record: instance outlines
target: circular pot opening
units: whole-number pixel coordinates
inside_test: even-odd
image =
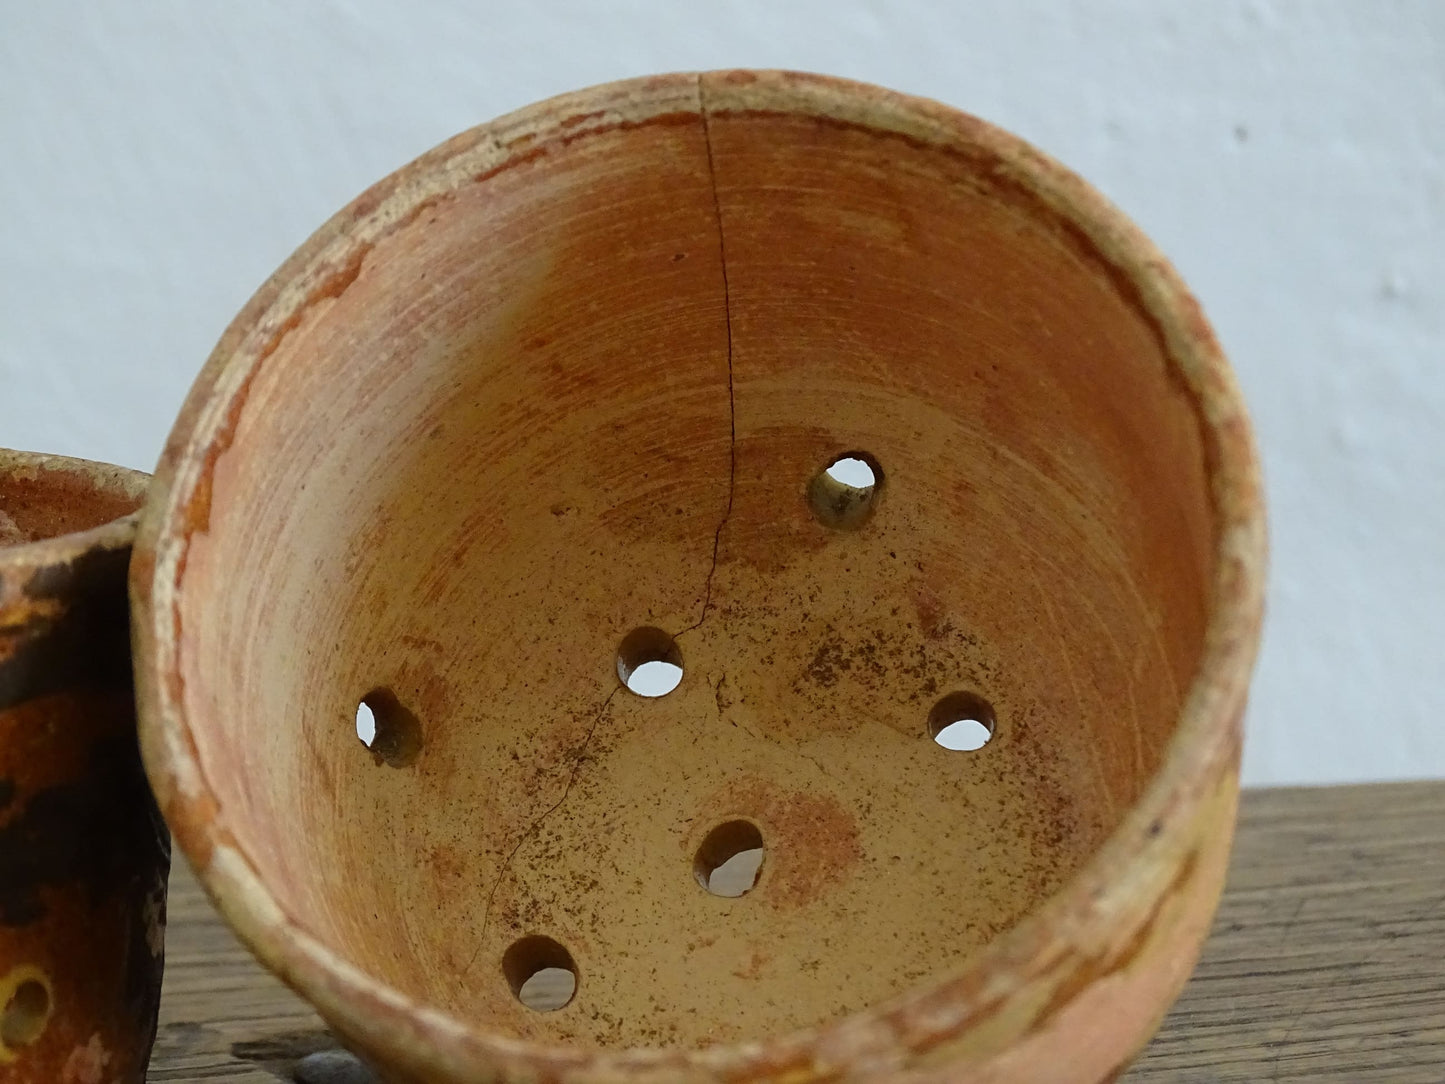
[[[224,893],[268,895],[308,941],[298,980],[352,1036],[386,1056],[359,990],[378,983],[491,1035],[574,1049],[696,1049],[826,1025],[977,966],[1070,885],[1163,789],[1223,766],[1252,645],[1257,566],[1221,610],[1221,539],[1256,558],[1258,507],[1228,488],[1252,479],[1247,437],[1205,419],[1202,397],[1232,405],[1223,363],[1169,272],[1098,196],[1006,135],[936,106],[810,77],[716,75],[626,84],[547,104],[456,139],[362,197],[318,235],[246,311],[219,348],[167,453],[188,469],[157,504],[155,577],[144,579],[147,755],[159,789],[177,795],[178,757],[193,757],[238,863],[208,874]],[[355,754],[357,690],[387,688],[418,720],[426,754],[396,773]],[[722,823],[751,824],[765,842],[765,875],[735,898],[697,891],[706,833]],[[585,977],[558,1012],[529,1009],[515,952],[540,930]],[[987,706],[987,746],[968,753],[939,748],[956,690]],[[686,676],[662,697],[628,694],[638,667],[686,660]],[[1186,699],[1206,668],[1227,692],[1187,726]],[[1160,1008],[1119,1020],[1120,1043],[1137,1042]],[[252,940],[276,938],[242,900],[233,909]],[[1193,832],[1199,799],[1188,799],[1167,831]],[[1229,654],[1209,656],[1210,622],[1228,629]],[[864,465],[872,478],[831,478],[842,459]],[[327,987],[333,958],[363,977]],[[195,798],[181,795],[175,815],[201,818]]]

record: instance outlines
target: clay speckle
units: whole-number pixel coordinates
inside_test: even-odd
[[[106,1049],[99,1034],[95,1033],[91,1035],[86,1045],[75,1047],[64,1063],[61,1075],[62,1084],[101,1084],[103,1072],[111,1060],[111,1054]]]

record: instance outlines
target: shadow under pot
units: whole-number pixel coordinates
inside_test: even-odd
[[[104,464],[0,449],[0,1079],[27,1084],[90,1080],[136,1084],[143,1081],[155,1032],[162,973],[169,838],[144,779],[136,742],[129,645],[126,574],[147,475]]]

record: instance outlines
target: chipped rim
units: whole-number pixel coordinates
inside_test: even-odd
[[[723,72],[661,76],[608,84],[547,100],[458,135],[370,188],[326,223],[264,284],[226,331],[193,387],[161,458],[142,518],[130,579],[142,750],[160,805],[213,901],[249,948],[355,1044],[418,1079],[473,1079],[479,1070],[533,1079],[537,1073],[593,1079],[738,1079],[812,1066],[822,1051],[856,1065],[893,1055],[911,1056],[964,1038],[990,1007],[1028,988],[1037,962],[1062,956],[1083,967],[1087,949],[1163,891],[1161,884],[1199,830],[1208,799],[1222,787],[1237,788],[1242,712],[1262,619],[1266,540],[1258,463],[1246,412],[1232,373],[1193,297],[1159,251],[1118,209],[1071,171],[1002,129],[936,102],[836,78],[790,72]],[[229,445],[253,374],[309,304],[337,296],[355,278],[370,247],[437,195],[596,133],[685,113],[707,118],[732,113],[814,116],[986,160],[997,178],[1030,195],[1039,212],[1082,235],[1155,329],[1198,417],[1216,526],[1209,616],[1198,665],[1156,776],[1098,851],[1050,899],[959,966],[890,999],[813,1027],[747,1041],[697,1048],[604,1048],[551,1044],[497,1033],[411,998],[331,950],[285,912],[225,829],[225,811],[206,782],[178,689],[181,575],[187,546],[207,491],[215,459]]]
[[[42,470],[62,473],[85,483],[92,492],[138,502],[136,510],[101,524],[86,529],[8,545],[0,545],[0,570],[38,569],[65,563],[88,551],[122,549],[131,545],[135,537],[140,516],[140,504],[147,492],[151,477],[142,472],[102,462],[64,456],[0,448],[0,493],[10,477]]]

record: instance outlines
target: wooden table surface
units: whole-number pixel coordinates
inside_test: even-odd
[[[1219,1081],[1387,1081],[1393,1084],[1445,1084],[1445,782],[1246,791],[1227,889],[1201,964],[1161,1031],[1123,1081],[1192,1084]],[[215,917],[189,872],[180,867],[171,879],[171,924],[160,1031],[148,1080],[261,1084],[290,1079],[298,1057],[335,1047],[316,1015],[259,967]]]

